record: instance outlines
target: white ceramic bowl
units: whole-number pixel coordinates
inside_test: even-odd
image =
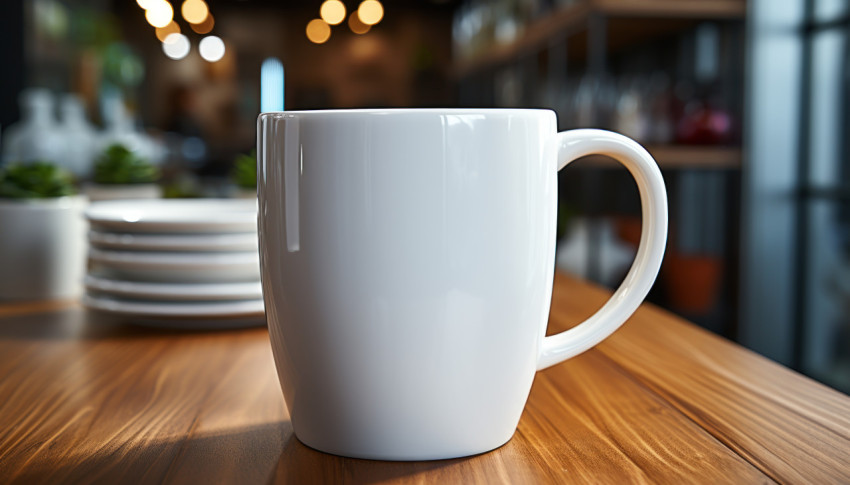
[[[89,252],[89,258],[94,270],[100,270],[117,279],[181,283],[259,281],[259,256],[257,252],[211,253],[179,253],[116,251],[91,248]]]
[[[152,199],[148,200],[126,200],[93,202],[86,212],[86,216],[95,230],[131,233],[237,233],[256,232],[257,200],[225,199]]]
[[[192,329],[217,329],[259,326],[265,325],[263,300],[212,302],[158,302],[130,301],[91,295],[85,295],[81,301],[85,307],[114,317],[118,317],[146,325],[171,328]]]
[[[159,234],[121,233],[90,231],[88,236],[90,244],[95,247],[123,250],[191,251],[257,251],[258,241],[256,232],[242,233],[208,234]]]
[[[85,286],[90,293],[99,293],[108,295],[118,298],[137,300],[186,301],[256,300],[262,298],[261,284],[257,281],[226,283],[173,283],[143,282],[116,280],[92,275],[88,275],[85,280]]]

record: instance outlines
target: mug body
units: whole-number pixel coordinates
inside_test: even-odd
[[[480,453],[501,446],[514,434],[536,370],[539,347],[545,332],[551,296],[555,246],[557,171],[555,155],[547,148],[556,132],[556,114],[546,110],[479,109],[386,109],[263,113],[258,120],[258,183],[261,272],[268,324],[276,366],[296,437],[306,445],[333,454],[371,459],[412,460],[450,458]]]

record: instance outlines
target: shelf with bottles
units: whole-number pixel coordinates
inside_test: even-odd
[[[602,128],[624,134],[647,147],[662,168],[737,169],[741,167],[740,128],[740,113],[733,108],[741,104],[734,99],[737,93],[723,86],[731,83],[717,73],[716,64],[709,62],[707,67],[674,82],[664,69],[647,73],[610,76],[603,81],[586,74],[575,79],[530,83],[519,71],[505,70],[492,79],[492,93],[465,101],[474,104],[510,107],[530,106],[547,107],[557,112],[560,130],[579,128]],[[616,163],[604,157],[589,157],[594,163],[578,163],[579,167],[613,167]]]
[[[546,2],[516,2],[469,2],[459,10],[455,20],[454,31],[456,60],[453,73],[461,78],[503,65],[539,51],[570,36],[578,36],[571,49],[581,54],[586,51],[588,26],[594,18],[605,18],[614,24],[609,30],[613,32],[605,47],[615,49],[691,27],[698,20],[742,20],[746,12],[746,0],[560,0],[549,10],[541,6]]]
[[[660,168],[664,170],[673,169],[719,169],[736,170],[741,168],[742,152],[739,147],[700,145],[649,145],[645,147],[657,162]],[[613,168],[622,166],[614,160],[603,156],[590,156],[582,159],[577,166],[585,168]]]
[[[0,164],[47,162],[54,164],[70,172],[79,180],[88,180],[92,175],[95,158],[107,147],[118,144],[126,146],[143,158],[158,165],[163,162],[166,152],[160,141],[138,130],[132,114],[127,111],[123,100],[115,93],[103,96],[103,106],[104,130],[99,130],[89,122],[84,105],[78,96],[71,94],[62,94],[58,104],[56,94],[45,88],[30,88],[21,92],[19,96],[21,119],[4,130]],[[60,116],[56,117],[57,110]]]
[[[741,165],[740,132],[739,114],[728,108],[732,103],[728,91],[717,87],[720,83],[715,69],[710,68],[703,74],[697,73],[689,80],[680,80],[673,84],[663,70],[640,76],[622,76],[617,83],[600,82],[591,76],[585,76],[576,84],[548,93],[559,116],[560,129],[583,127],[601,127],[626,135],[644,145],[664,169],[739,169]],[[617,164],[607,157],[590,157],[593,163],[585,166],[609,167]]]
[[[602,128],[621,133],[648,147],[663,168],[735,169],[741,166],[741,139],[743,59],[740,47],[743,37],[743,26],[719,22],[698,22],[693,28],[639,44],[621,53],[597,52],[586,59],[575,60],[565,45],[561,44],[488,72],[458,80],[459,98],[463,105],[507,107],[545,107],[557,112],[560,131],[575,128]],[[597,156],[593,165],[580,162],[579,166],[612,166],[614,162]],[[609,38],[616,34],[613,24],[608,26]]]

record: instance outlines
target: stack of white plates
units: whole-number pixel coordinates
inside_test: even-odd
[[[257,206],[254,200],[226,199],[160,200],[120,200],[93,203],[86,213],[90,226],[89,273],[86,278],[85,307],[129,319],[141,323],[184,328],[230,328],[264,324],[257,243]]]

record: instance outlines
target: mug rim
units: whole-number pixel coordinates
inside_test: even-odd
[[[427,114],[448,115],[473,115],[477,114],[496,115],[532,115],[555,114],[554,110],[543,108],[364,108],[342,109],[299,110],[269,111],[260,113],[259,117],[274,115],[350,115],[358,114],[373,115]]]

